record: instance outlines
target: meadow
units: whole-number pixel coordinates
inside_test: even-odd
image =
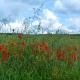
[[[37,35],[23,34],[0,34],[0,80],[80,80],[80,35],[78,34],[41,34]]]

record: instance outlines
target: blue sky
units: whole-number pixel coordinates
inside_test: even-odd
[[[60,29],[66,32],[71,33],[80,33],[80,0],[0,0],[0,20],[2,20],[2,19],[7,17],[11,14],[12,14],[11,16],[11,20],[10,22],[6,24],[6,27],[4,24],[0,31],[1,32],[11,32],[12,29],[15,29],[15,33],[17,31],[21,32],[19,31],[24,30],[24,26],[22,24],[25,18],[33,16],[34,14],[33,8],[37,9],[38,8],[43,4],[44,4],[42,10],[42,11],[38,17],[41,19],[39,20],[37,20],[37,19],[33,21],[32,20],[32,24],[30,23],[29,27],[27,29],[28,31],[32,31],[31,30],[36,32],[36,27],[39,23],[40,21],[41,23],[41,28],[45,31],[43,32],[44,34],[48,32],[47,28],[48,28],[50,32],[55,33],[56,30],[59,29]],[[3,24],[1,23],[0,23],[1,26]],[[11,25],[11,29],[10,31],[10,27]],[[41,31],[40,32],[41,34]]]

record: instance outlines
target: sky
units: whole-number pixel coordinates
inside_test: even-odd
[[[12,33],[11,32],[13,31],[13,28],[15,32],[23,32],[23,31],[27,33],[28,32],[32,33],[36,33],[37,31],[37,25],[38,27],[40,23],[40,31],[37,33],[41,33],[40,34],[42,33],[45,34],[49,32],[54,34],[59,28],[63,33],[67,32],[66,33],[76,34],[80,34],[80,0],[0,0],[0,32]],[[5,23],[5,25],[1,22],[3,19],[7,19],[9,21]],[[34,21],[32,18],[34,15],[38,17],[40,19],[34,18]],[[23,23],[26,21],[27,22],[26,18],[27,20],[28,18],[28,23],[26,24],[24,25]],[[35,13],[37,10],[38,9],[42,10],[37,12],[40,14]],[[26,27],[24,26],[26,25]]]

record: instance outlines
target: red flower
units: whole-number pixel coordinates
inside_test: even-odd
[[[11,44],[14,48],[15,45],[13,41]]]
[[[34,49],[33,50],[32,48],[32,52],[35,56],[36,52]]]
[[[17,38],[22,39],[23,36],[21,34],[17,36],[19,37]]]
[[[8,52],[8,56],[10,56],[10,52]]]
[[[22,50],[20,49],[18,49],[17,52],[22,52]]]
[[[5,60],[7,56],[6,55],[5,53],[2,53],[2,59],[4,59]]]
[[[60,53],[62,51],[59,49],[57,49],[57,53]]]
[[[58,59],[60,59],[63,55],[64,54],[58,53],[57,56]]]
[[[44,43],[43,41],[40,45],[40,47],[42,47],[46,45],[45,41]]]
[[[51,50],[50,53],[46,55],[46,57],[50,57],[53,53]]]
[[[34,56],[36,53],[34,50],[33,52]]]
[[[46,48],[44,49],[49,50],[49,47],[47,46],[44,47]]]
[[[43,52],[44,54],[45,49],[41,47],[40,49],[42,53]]]
[[[74,60],[74,62],[77,58],[76,54],[74,53],[72,53],[71,56]]]
[[[71,65],[72,65],[72,61],[69,61],[68,64]]]
[[[21,43],[22,46],[25,46],[25,42],[23,40]]]
[[[1,52],[6,53],[9,51],[5,49]]]
[[[48,54],[52,55],[53,53],[53,51],[49,51],[51,52]]]
[[[2,50],[2,45],[0,45],[0,50]]]
[[[46,45],[46,43],[44,42],[41,43],[42,45]]]

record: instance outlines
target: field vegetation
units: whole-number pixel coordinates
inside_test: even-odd
[[[13,35],[7,34],[0,34],[0,80],[79,80],[80,78],[80,44],[80,35],[69,35],[61,34],[63,35],[57,34],[51,34],[33,35],[15,34],[11,34]]]

